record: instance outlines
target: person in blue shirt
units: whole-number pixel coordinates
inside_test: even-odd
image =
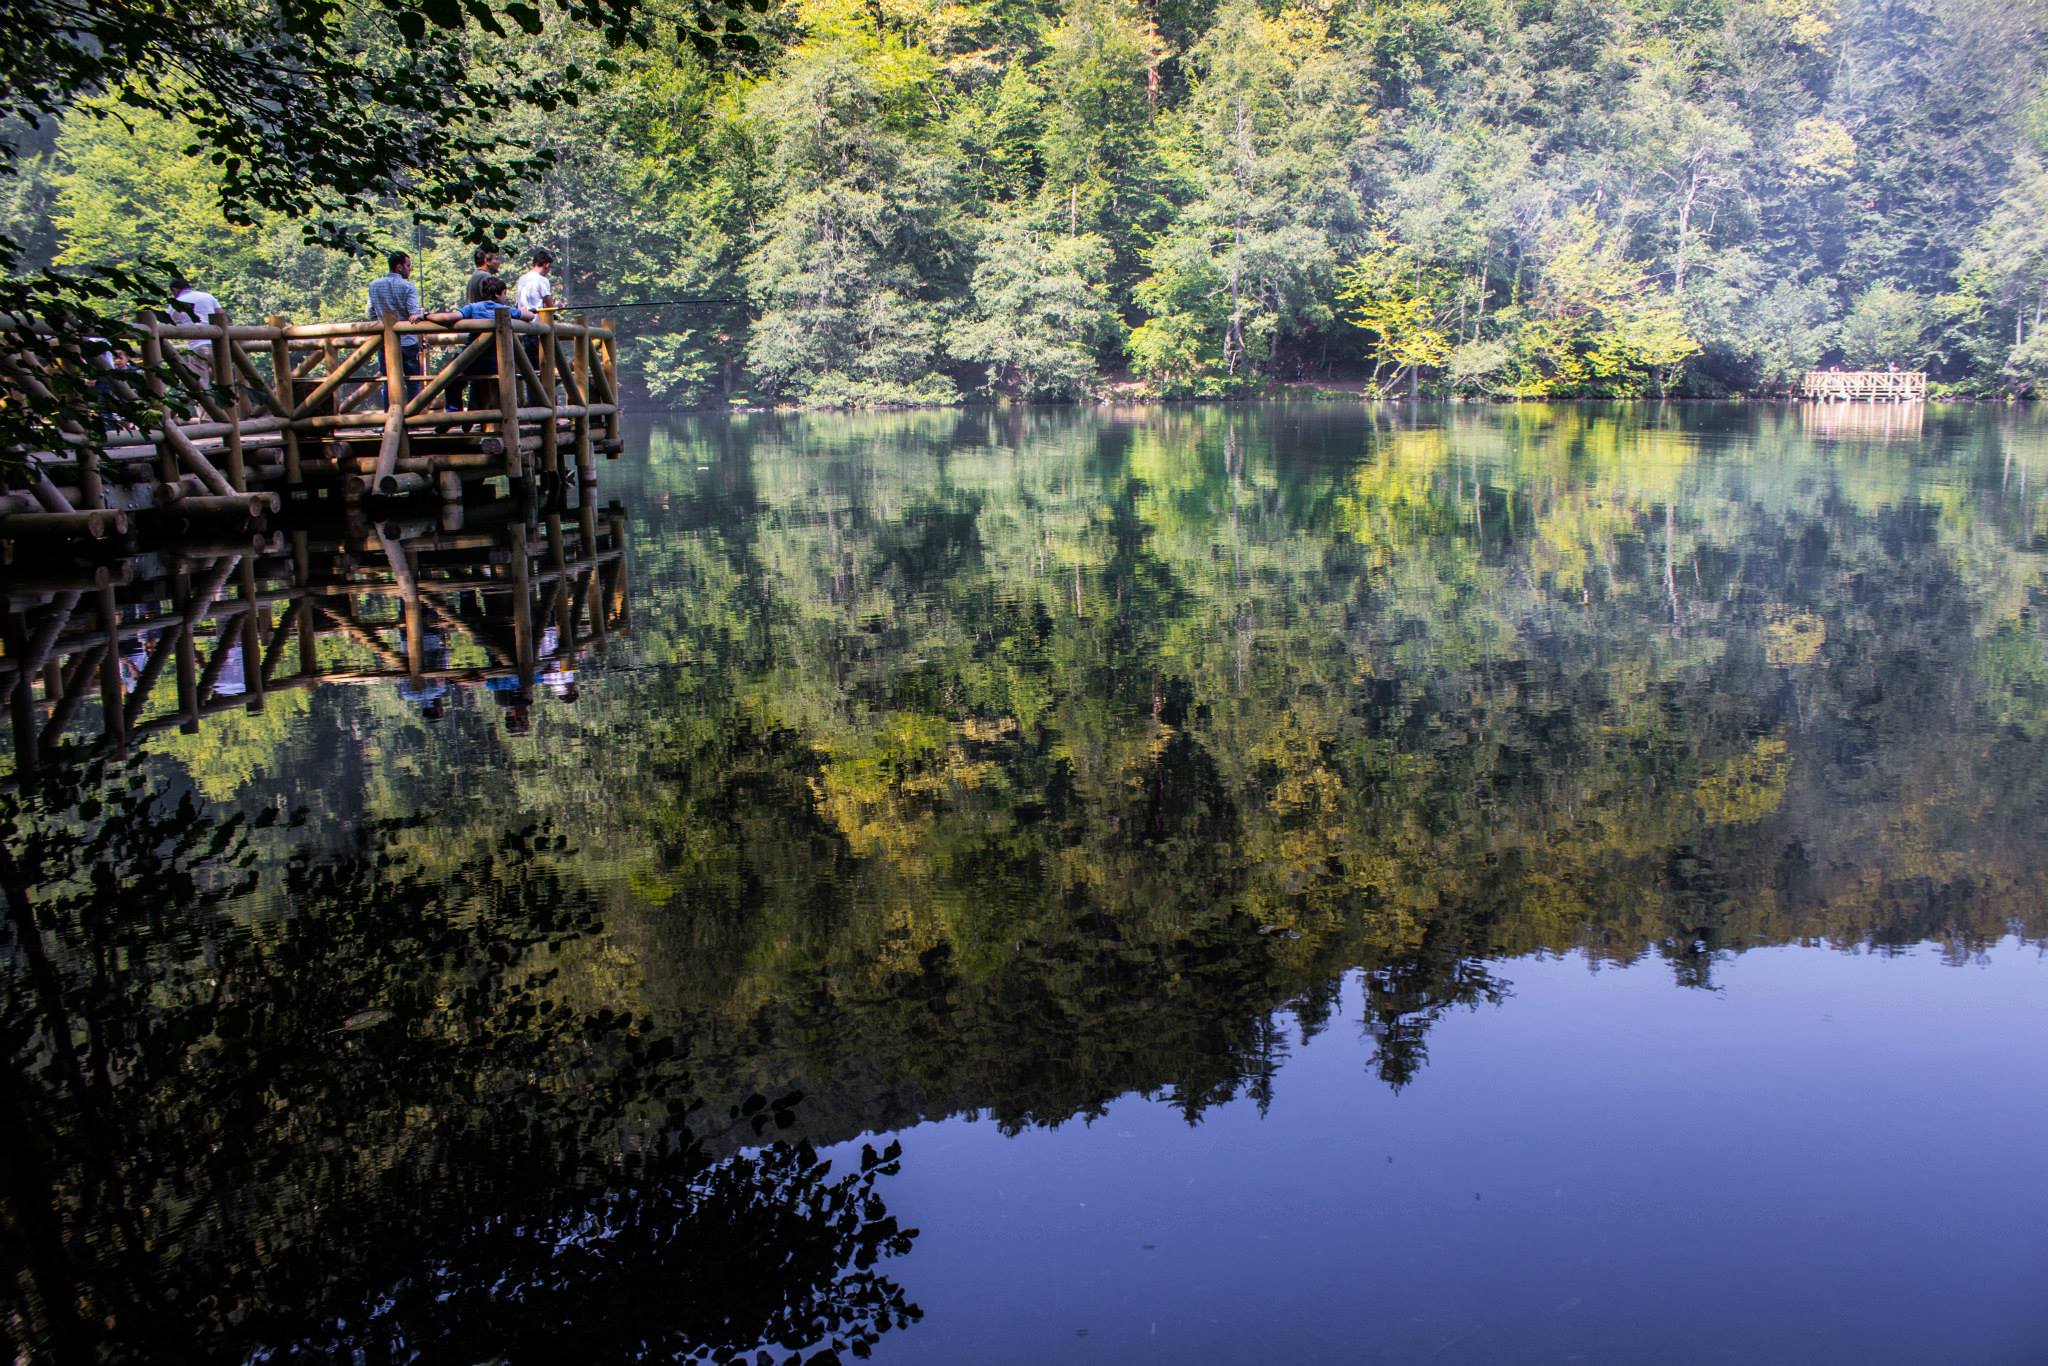
[[[466,364],[456,387],[466,387],[467,394],[460,404],[467,411],[494,410],[498,403],[498,375],[496,348],[488,345]],[[499,313],[508,313],[517,320],[532,321],[535,315],[504,300],[505,283],[493,275],[479,285],[481,296],[477,301],[464,304],[454,315],[465,320],[481,320],[494,322]]]

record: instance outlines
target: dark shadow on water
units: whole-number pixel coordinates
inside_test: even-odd
[[[562,840],[536,827],[429,875],[392,825],[366,829],[345,854],[292,857],[270,914],[249,919],[254,831],[238,816],[207,820],[191,802],[160,799],[139,771],[95,763],[60,770],[5,798],[0,878],[7,900],[0,1076],[10,1127],[1,1195],[9,1276],[9,1329],[37,1361],[193,1359],[447,1360],[532,1359],[753,1361],[858,1352],[919,1314],[879,1266],[914,1238],[887,1214],[877,1184],[896,1170],[894,1147],[835,1172],[806,1143],[778,1141],[799,1097],[755,1098],[713,1118],[694,1104],[673,1036],[563,988],[560,964],[595,928],[592,906],[559,876]]]

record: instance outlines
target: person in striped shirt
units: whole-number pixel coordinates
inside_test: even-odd
[[[393,252],[387,258],[388,272],[372,281],[368,289],[368,319],[379,322],[387,314],[396,314],[400,321],[417,322],[423,317],[420,292],[410,279],[412,263],[408,252]],[[419,392],[423,372],[423,359],[419,336],[401,336],[402,363],[408,401]]]

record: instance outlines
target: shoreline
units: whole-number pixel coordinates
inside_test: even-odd
[[[1912,410],[1946,405],[2025,408],[2048,401],[2037,397],[1958,395],[1931,396],[1922,402],[1829,402],[1784,395],[1480,398],[1460,396],[1371,397],[1359,392],[1321,389],[1307,392],[1282,392],[1232,397],[1167,397],[1139,394],[1121,394],[1063,401],[967,400],[952,403],[882,404],[862,406],[787,404],[682,405],[653,403],[633,406],[640,411],[697,416],[724,415],[761,415],[862,414],[1025,409],[1091,409],[1153,407],[1246,406],[1265,404],[1339,405],[1354,404],[1363,407],[1429,406],[1487,408],[1578,405],[1629,406],[1763,406],[1781,408],[1813,408],[1833,412]]]

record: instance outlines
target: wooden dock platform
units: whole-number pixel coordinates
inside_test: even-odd
[[[323,685],[385,685],[433,718],[465,687],[488,692],[517,731],[538,690],[573,702],[578,660],[629,630],[625,511],[592,503],[530,519],[509,499],[456,526],[373,524],[362,518],[323,530],[269,531],[170,544],[108,563],[71,562],[63,568],[0,570],[0,696],[5,696],[14,780],[67,757],[124,749],[159,731],[197,732],[205,718],[228,711],[262,712],[271,693]]]
[[[547,497],[596,487],[598,457],[620,451],[616,337],[612,324],[549,313],[534,321],[404,322],[391,315],[378,322],[238,325],[220,313],[203,325],[176,325],[147,314],[135,323],[142,353],[135,366],[99,373],[96,379],[152,413],[145,428],[110,430],[97,442],[75,429],[65,450],[25,452],[27,487],[0,494],[0,539],[29,541],[119,536],[134,523],[153,522],[183,533],[206,521],[256,522],[299,498],[334,497],[345,502],[415,495],[453,503],[488,481]],[[424,375],[402,374],[405,339],[417,338]],[[39,384],[27,366],[10,363],[10,382]],[[474,407],[451,410],[450,401],[465,386]],[[0,352],[7,352],[7,328],[20,325],[0,318]],[[196,360],[211,370],[205,383]]]
[[[1927,396],[1927,377],[1923,371],[1860,371],[1816,370],[1805,373],[1801,386],[1801,396],[1808,400],[1825,402],[1923,403]]]

